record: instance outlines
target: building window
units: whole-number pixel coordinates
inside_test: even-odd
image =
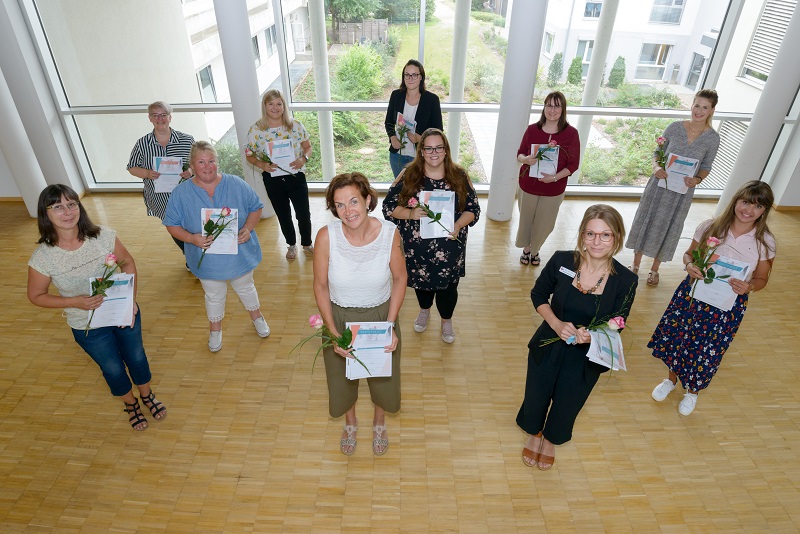
[[[274,24],[265,30],[265,38],[267,54],[267,58],[271,57],[277,50],[277,46],[276,29]]]
[[[576,55],[582,58],[582,77],[584,78],[587,76],[590,62],[591,60],[594,40],[579,40]]]
[[[544,53],[549,56],[552,52],[554,41],[554,34],[549,32],[545,32],[544,47]]]
[[[205,103],[216,103],[217,101],[213,78],[212,70],[210,64],[199,71],[197,75],[201,93],[202,101]]]
[[[784,37],[794,10],[797,6],[795,2],[776,0],[767,0],[765,3],[746,55],[741,73],[742,77],[762,83],[767,80],[777,54],[778,49]]]
[[[260,50],[257,36],[252,36],[252,42],[253,54],[256,68],[257,66],[258,68],[261,64]]]
[[[589,2],[588,0],[585,4],[584,17],[587,18],[599,18],[602,5],[602,1]]]
[[[664,77],[665,68],[673,45],[645,43],[642,48],[635,74],[635,79],[658,80],[662,80]]]
[[[693,90],[697,90],[698,83],[705,64],[706,58],[699,54],[693,52],[693,57],[689,72],[685,86]]]
[[[650,23],[673,24],[680,24],[685,2],[685,0],[653,0],[653,4],[650,17]]]

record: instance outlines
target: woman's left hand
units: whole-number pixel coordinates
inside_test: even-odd
[[[732,278],[728,280],[728,282],[734,292],[739,295],[743,295],[750,292],[751,282]]]
[[[138,313],[138,306],[135,300],[134,299],[133,308],[133,316],[131,324],[128,327],[127,325],[122,327],[123,328],[133,328],[135,324],[136,320],[136,317]]]
[[[417,144],[420,136],[417,133],[409,131],[406,135],[409,141],[414,144]]]
[[[454,230],[448,233],[447,238],[449,240],[454,240],[458,239],[458,234],[460,233],[460,229],[456,228],[454,228]]]
[[[396,349],[398,342],[398,338],[397,336],[394,328],[392,328],[392,341],[391,345],[388,345],[383,348],[385,348],[385,352],[392,352]]]
[[[580,327],[582,328],[577,329],[575,336],[577,344],[591,343],[591,337],[589,331],[584,327]]]
[[[702,181],[700,178],[694,177],[688,177],[688,176],[684,178],[684,182],[687,187],[692,188],[697,186]]]
[[[302,155],[301,157],[297,159],[290,163],[290,168],[293,170],[298,170],[302,168],[305,164],[306,162],[305,158]]]
[[[553,174],[542,173],[542,178],[539,180],[544,183],[551,183],[556,181],[559,179]]]
[[[251,235],[250,234],[251,230],[246,227],[248,226],[244,226],[239,230],[238,235],[238,244],[242,244],[245,243],[251,239]]]

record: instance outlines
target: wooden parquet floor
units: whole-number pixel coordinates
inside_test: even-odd
[[[144,432],[131,431],[120,403],[111,397],[97,367],[74,342],[60,312],[33,307],[25,297],[26,265],[38,233],[21,203],[0,204],[0,284],[2,288],[0,372],[0,532],[168,532],[475,532],[797,532],[800,527],[800,363],[796,325],[800,284],[792,266],[800,264],[799,212],[775,212],[772,221],[780,252],[769,288],[753,297],[743,325],[710,388],[701,394],[696,411],[689,418],[677,414],[678,392],[662,403],[651,401],[650,390],[665,377],[665,367],[648,354],[645,345],[683,273],[679,261],[664,265],[658,289],[641,284],[625,336],[629,372],[603,376],[578,420],[573,441],[557,449],[555,468],[546,473],[523,466],[520,455],[525,436],[514,421],[524,390],[527,341],[539,322],[528,297],[537,269],[520,266],[513,242],[517,219],[504,224],[483,219],[470,231],[467,271],[455,317],[457,340],[452,346],[440,342],[436,313],[423,335],[412,331],[417,305],[410,290],[400,317],[404,330],[402,411],[387,419],[391,444],[385,457],[375,458],[371,451],[371,406],[365,382],[361,387],[359,447],[351,458],[338,452],[342,421],[329,419],[323,363],[311,374],[314,346],[288,354],[308,331],[307,317],[314,312],[311,262],[302,255],[289,265],[275,218],[262,221],[257,229],[266,257],[254,274],[272,334],[260,340],[233,292],[229,293],[223,351],[209,353],[201,286],[184,268],[179,252],[156,219],[145,217],[141,197],[135,194],[96,194],[83,199],[95,221],[115,228],[138,262],[145,342],[159,398],[169,406],[169,416]],[[578,222],[590,199],[565,201],[554,233],[542,251],[545,260],[555,249],[572,248]],[[713,213],[714,203],[697,203],[689,214],[685,234]],[[321,196],[314,196],[311,208],[315,229],[329,220]],[[617,199],[613,202],[630,222],[637,203]],[[626,265],[633,255],[626,249],[618,258]]]

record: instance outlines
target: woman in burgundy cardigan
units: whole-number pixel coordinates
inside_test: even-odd
[[[518,204],[520,214],[515,246],[523,248],[520,263],[524,265],[531,264],[535,266],[540,264],[539,250],[554,228],[559,209],[564,197],[568,177],[578,169],[580,164],[580,143],[578,131],[567,123],[567,102],[563,93],[556,91],[547,95],[540,120],[526,129],[518,150],[517,161],[523,164],[520,169]],[[558,158],[555,174],[543,173],[541,178],[530,177],[530,167],[537,164],[536,152],[532,151],[532,145],[547,145],[552,142],[558,145]]]
[[[385,129],[390,141],[390,163],[395,179],[403,169],[416,155],[416,145],[420,136],[426,129],[433,128],[444,130],[439,97],[425,88],[425,73],[423,65],[419,62],[412,59],[404,66],[400,88],[395,90],[391,94],[385,120]],[[416,124],[414,128],[404,133],[397,128],[398,113],[403,116],[405,121],[412,121]]]

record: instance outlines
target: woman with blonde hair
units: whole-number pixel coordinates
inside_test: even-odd
[[[301,245],[305,254],[313,255],[312,230],[305,166],[311,156],[312,148],[307,131],[302,123],[292,119],[286,102],[280,91],[272,89],[265,92],[261,100],[261,118],[251,126],[247,136],[246,158],[248,162],[262,171],[262,178],[269,198],[278,219],[281,230],[288,246],[286,258],[291,261],[297,257],[297,238],[292,217],[292,205],[298,222]],[[272,150],[276,141],[289,141],[292,161],[284,166],[269,162],[276,159],[276,153]]]

